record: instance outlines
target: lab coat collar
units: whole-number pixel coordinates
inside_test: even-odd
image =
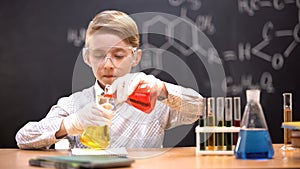
[[[103,95],[104,91],[100,86],[98,82],[97,83],[97,79],[94,86],[94,88],[96,96],[99,95]]]

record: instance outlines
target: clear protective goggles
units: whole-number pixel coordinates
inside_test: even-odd
[[[100,62],[100,64],[104,65],[109,59],[115,67],[116,67],[130,56],[134,56],[133,60],[134,59],[135,59],[137,49],[136,47],[124,46],[106,46],[104,47],[92,49],[87,47],[83,48],[83,53],[88,55],[89,57],[93,58],[94,61]]]

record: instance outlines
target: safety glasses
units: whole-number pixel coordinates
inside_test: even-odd
[[[88,55],[90,57],[95,61],[101,63],[99,64],[104,64],[110,59],[114,66],[116,66],[118,65],[125,60],[130,56],[135,56],[137,50],[138,49],[133,47],[127,46],[107,46],[105,47],[101,47],[93,49],[89,48],[83,48],[83,53]]]

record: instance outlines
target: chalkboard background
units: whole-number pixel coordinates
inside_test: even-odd
[[[205,97],[214,96],[241,96],[243,108],[245,104],[245,90],[249,88],[261,88],[261,101],[273,143],[283,142],[283,131],[280,126],[283,119],[282,102],[282,92],[293,92],[293,120],[300,120],[298,100],[300,94],[298,88],[300,81],[296,73],[299,60],[296,56],[300,54],[299,13],[299,2],[295,0],[272,1],[240,0],[154,0],[150,1],[132,0],[121,1],[113,0],[109,1],[93,0],[86,1],[82,0],[47,1],[43,0],[13,0],[1,0],[0,5],[0,99],[1,114],[0,123],[0,148],[16,147],[14,136],[18,130],[29,121],[38,121],[46,115],[50,108],[60,97],[69,95],[87,85],[92,84],[94,80],[78,79],[76,71],[81,70],[88,74],[92,72],[82,63],[79,56],[84,40],[85,28],[94,15],[100,11],[107,9],[118,9],[134,16],[148,12],[152,12],[149,18],[139,21],[139,27],[143,32],[141,36],[141,44],[145,54],[144,61],[134,70],[139,70],[154,74],[167,81],[193,88]],[[169,139],[166,145],[189,146],[195,146],[195,137],[194,130],[196,123],[186,128],[179,128],[168,132],[165,139]],[[216,81],[211,81],[207,67],[223,67],[225,72],[226,80]],[[212,44],[215,49],[207,47],[202,52],[204,60],[199,59],[197,52],[203,44],[202,40]],[[175,132],[182,132],[187,136],[179,142],[173,143],[170,139]],[[171,33],[166,36],[147,33],[147,29],[159,29]],[[186,21],[193,24],[198,30],[193,33],[184,25],[180,25]],[[174,19],[167,18],[168,15],[179,17],[183,20],[176,25]],[[168,37],[178,35],[185,44]],[[166,51],[175,58],[163,57]],[[199,41],[189,41],[200,36]],[[171,70],[176,72],[175,78]],[[146,50],[150,47],[156,50]],[[212,94],[214,90],[218,91]]]

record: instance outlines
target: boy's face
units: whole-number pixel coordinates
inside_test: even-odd
[[[135,48],[134,48],[124,41],[119,37],[113,34],[105,33],[96,34],[91,37],[89,41],[86,58],[86,62],[92,69],[94,75],[99,82],[103,88],[106,84],[111,84],[115,79],[124,75],[130,72],[132,67],[137,64],[141,56],[141,51],[137,52]]]

